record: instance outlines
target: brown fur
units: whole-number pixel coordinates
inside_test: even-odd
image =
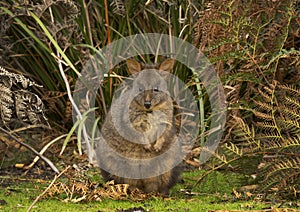
[[[113,180],[117,183],[124,183],[128,184],[132,187],[136,187],[147,193],[152,192],[158,192],[164,194],[168,194],[171,187],[177,183],[180,177],[181,169],[176,163],[181,156],[180,146],[179,141],[175,139],[178,129],[175,123],[174,113],[175,113],[173,100],[168,95],[163,73],[172,71],[174,61],[170,58],[154,68],[163,72],[159,73],[154,71],[144,72],[143,77],[139,74],[143,69],[143,65],[133,60],[128,60],[127,65],[130,73],[135,75],[135,80],[131,89],[126,90],[116,101],[115,109],[121,117],[119,122],[124,122],[123,126],[132,126],[136,132],[140,132],[142,136],[134,141],[128,140],[121,135],[116,128],[112,116],[114,115],[111,108],[101,130],[103,138],[98,145],[96,152],[103,178],[107,181]],[[110,174],[108,170],[118,170],[124,169],[124,172],[137,172],[141,175],[139,179],[132,179]],[[150,163],[143,166],[145,170],[138,170],[140,159],[149,159],[157,157],[164,153],[167,157],[160,163],[148,161]],[[154,177],[144,178],[145,173],[149,171],[160,174]],[[134,167],[121,158],[124,157],[136,160]],[[175,167],[163,173],[159,171],[166,167]],[[129,105],[128,115],[124,110],[126,104]],[[121,130],[130,133],[130,129],[125,127]],[[130,103],[128,96],[135,95]],[[129,118],[129,124],[126,120],[126,114]],[[104,141],[108,144],[105,148]],[[146,66],[147,71],[150,66]]]

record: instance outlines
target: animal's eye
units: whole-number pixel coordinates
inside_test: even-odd
[[[157,91],[158,93],[159,89],[158,87],[154,87],[153,89],[156,93]]]
[[[143,88],[141,87],[139,87],[139,92],[142,92],[143,90]]]

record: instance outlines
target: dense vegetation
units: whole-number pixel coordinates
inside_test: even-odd
[[[96,50],[122,37],[142,33],[156,32],[176,36],[193,44],[206,55],[214,66],[222,81],[226,94],[228,109],[226,128],[220,147],[211,160],[203,166],[209,173],[224,169],[255,177],[254,184],[258,185],[255,192],[264,194],[266,198],[275,197],[281,199],[297,199],[300,195],[300,41],[300,4],[298,0],[262,1],[250,0],[170,1],[154,0],[150,1],[118,0],[107,1],[93,0],[88,1],[68,0],[5,1],[0,0],[0,60],[1,72],[0,91],[2,127],[7,127],[16,135],[24,135],[24,128],[18,132],[15,122],[9,123],[13,117],[13,110],[7,110],[14,102],[11,91],[15,96],[17,91],[27,89],[39,96],[44,103],[45,114],[52,129],[50,137],[42,136],[44,146],[55,138],[68,133],[73,126],[72,109],[68,87],[73,90],[81,69]],[[97,113],[100,117],[104,116],[109,106],[116,82],[109,79],[101,84],[102,94]],[[8,77],[3,74],[8,72],[19,74],[41,86],[22,87],[16,77]],[[196,85],[191,73],[178,63],[175,70],[184,81]],[[201,120],[206,127],[210,122],[208,97],[204,93],[202,97],[205,117]],[[197,151],[201,141],[206,138],[201,134],[193,152],[189,159],[191,165],[199,167]],[[1,140],[5,147],[13,145],[1,136]],[[124,67],[121,63],[118,74],[124,74]],[[199,184],[205,180],[205,174],[199,177]],[[4,81],[10,79],[16,80],[7,85]],[[74,142],[74,136],[68,138],[70,143]],[[1,155],[6,155],[5,150],[0,149]],[[12,84],[20,88],[12,90]],[[194,86],[197,91],[202,86]],[[38,144],[34,143],[32,147],[37,148]],[[40,122],[29,122],[34,125]],[[7,117],[7,111],[12,114]],[[54,154],[58,157],[59,151]],[[28,104],[34,103],[28,100]]]

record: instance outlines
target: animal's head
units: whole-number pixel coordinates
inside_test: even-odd
[[[134,75],[133,90],[133,95],[135,95],[134,99],[138,107],[143,110],[150,111],[157,109],[158,111],[162,107],[164,107],[169,97],[168,86],[167,82],[169,74],[173,71],[174,61],[173,59],[168,59],[157,65],[145,65],[131,59],[127,59],[127,65],[129,73]]]

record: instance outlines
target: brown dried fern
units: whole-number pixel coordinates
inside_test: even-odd
[[[230,109],[228,119],[235,116],[241,117],[248,116],[246,122],[252,122],[251,114],[246,110],[240,110],[240,108],[250,108],[251,97],[255,96],[257,91],[256,87],[269,86],[274,79],[282,83],[290,83],[299,84],[300,70],[300,60],[298,48],[299,44],[299,33],[300,28],[299,23],[299,3],[294,0],[270,1],[256,1],[252,0],[248,1],[237,0],[233,1],[229,0],[217,0],[204,2],[204,9],[200,14],[195,30],[194,39],[194,44],[209,57],[219,75],[224,77],[226,88],[230,88],[227,99]],[[269,98],[267,94],[265,98]]]
[[[234,116],[229,120],[228,126],[232,126],[228,130],[226,137],[227,142],[223,145],[215,155],[212,165],[214,169],[224,168],[229,166],[235,170],[249,174],[254,174],[259,180],[257,183],[261,184],[258,192],[264,192],[268,198],[269,194],[291,199],[299,198],[300,194],[300,112],[300,91],[296,86],[284,85],[274,81],[272,85],[256,89],[259,95],[254,97],[253,102],[256,106],[250,110],[254,113],[253,124],[247,124],[245,119]]]
[[[255,102],[257,106],[253,111],[257,119],[258,119],[255,125],[258,130],[257,138],[262,144],[265,157],[265,165],[260,172],[263,179],[265,190],[277,190],[276,194],[279,194],[289,198],[299,198],[300,194],[300,153],[300,114],[300,90],[293,86],[284,85],[274,82],[270,87],[260,90],[271,98],[262,98],[256,101]],[[288,188],[293,190],[287,192]]]

